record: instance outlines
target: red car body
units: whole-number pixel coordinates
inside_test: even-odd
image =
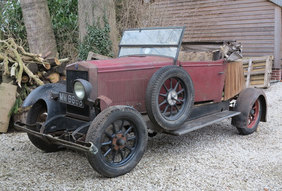
[[[93,86],[93,90],[90,98],[94,100],[98,97],[107,98],[108,102],[101,102],[101,108],[102,110],[111,105],[128,105],[132,106],[140,112],[146,112],[145,103],[145,96],[147,85],[150,79],[155,72],[162,67],[175,64],[172,58],[156,56],[132,56],[128,57],[123,57],[106,60],[96,60],[79,62],[68,66],[67,70],[89,71],[89,81]],[[188,72],[193,82],[195,93],[194,102],[205,102],[209,101],[214,102],[220,102],[222,98],[222,92],[223,92],[226,64],[224,60],[196,62],[178,62],[176,63]]]

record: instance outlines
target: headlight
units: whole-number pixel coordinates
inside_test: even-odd
[[[74,82],[73,86],[75,95],[76,95],[77,99],[81,100],[85,100],[88,99],[92,90],[92,86],[88,81],[81,79],[76,79]]]
[[[85,90],[83,85],[80,81],[76,81],[74,84],[74,92],[77,97],[79,100],[83,100],[85,97]]]

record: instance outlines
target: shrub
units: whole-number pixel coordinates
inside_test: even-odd
[[[113,56],[112,49],[112,43],[109,36],[110,28],[107,18],[104,15],[103,21],[104,19],[104,27],[102,27],[98,24],[94,22],[92,26],[88,25],[87,33],[83,40],[84,41],[80,44],[79,51],[79,58],[83,60],[87,58],[89,51],[92,51],[99,54],[111,57]]]

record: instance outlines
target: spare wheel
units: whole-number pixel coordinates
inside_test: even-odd
[[[167,66],[158,70],[151,78],[148,84],[146,92],[146,107],[148,115],[154,125],[162,129],[169,130],[173,130],[177,129],[186,121],[190,114],[194,101],[194,90],[193,83],[189,75],[185,70],[178,66]]]

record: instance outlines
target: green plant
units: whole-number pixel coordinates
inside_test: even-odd
[[[60,55],[60,57],[69,57],[74,60],[77,56],[78,52],[77,48],[79,47],[78,41],[78,4],[77,0],[47,0],[53,28],[57,44],[57,48]],[[20,0],[0,1],[0,13],[1,11],[0,20],[0,38],[5,39],[12,37],[19,44],[28,50],[27,37],[22,13],[20,4]]]
[[[99,22],[94,22],[93,25],[88,25],[87,32],[87,33],[79,47],[79,56],[83,61],[87,58],[89,51],[92,51],[99,54],[111,57],[113,56],[112,47],[112,43],[109,36],[110,28],[110,27],[107,19],[105,15],[103,19],[104,23],[104,27],[102,27],[97,23]]]
[[[15,39],[17,44],[19,44],[27,49],[28,49],[27,42],[27,36],[25,28],[21,9],[19,0],[11,0],[9,1],[0,1],[0,13],[1,11],[0,20],[0,30],[1,36],[0,36],[2,39],[6,39],[11,37]]]
[[[72,59],[74,59],[77,57],[78,51],[77,49],[79,45],[78,42],[78,1],[76,0],[48,0],[48,6],[50,13],[52,25],[55,35],[57,46],[58,51],[60,55],[60,57],[68,57]]]

